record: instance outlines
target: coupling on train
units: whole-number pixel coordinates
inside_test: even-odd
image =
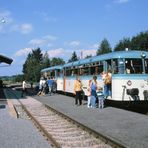
[[[57,85],[57,91],[60,91],[69,93],[73,93],[74,91],[74,82],[76,78],[77,75],[79,75],[82,82],[84,94],[86,95],[87,93],[87,89],[89,81],[90,80],[92,79],[93,75],[96,75],[99,86],[103,88],[103,83],[101,75],[102,71],[106,72],[110,70],[112,74],[112,78],[111,82],[112,88],[111,87],[112,94],[111,98],[106,99],[109,101],[113,101],[116,104],[126,102],[127,104],[133,102],[137,102],[137,104],[146,105],[148,104],[148,52],[144,51],[139,51],[129,50],[127,51],[121,51],[113,52],[101,55],[95,56],[85,59],[81,59],[81,60],[52,67],[46,68],[41,70],[41,72],[45,77],[50,76],[54,77],[56,79]]]

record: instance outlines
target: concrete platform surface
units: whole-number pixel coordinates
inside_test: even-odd
[[[46,140],[44,138],[37,130],[29,120],[26,120],[14,118],[11,116],[10,115],[7,107],[5,108],[0,109],[0,148],[50,148],[50,146]]]

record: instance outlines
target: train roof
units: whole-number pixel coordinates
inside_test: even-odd
[[[2,62],[7,64],[11,64],[13,60],[12,59],[7,57],[3,55],[0,55],[0,63],[2,63]]]
[[[56,65],[58,66],[49,67],[41,70],[41,72],[44,72],[53,70],[57,70],[60,69],[58,70],[62,69],[63,66],[61,65]]]
[[[81,65],[95,62],[100,61],[111,59],[124,58],[141,58],[142,53],[145,54],[145,55],[148,59],[148,52],[144,51],[130,50],[126,51],[117,51],[109,53],[96,56],[91,57],[86,59],[82,59],[77,61],[65,64],[62,66],[65,67],[77,66]]]

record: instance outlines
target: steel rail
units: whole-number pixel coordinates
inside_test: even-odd
[[[123,144],[120,142],[108,136],[101,133],[97,132],[81,123],[62,113],[49,106],[45,104],[44,104],[46,108],[50,109],[51,110],[57,114],[71,122],[79,127],[84,130],[85,130],[96,137],[97,138],[98,138],[105,142],[105,144],[109,144],[111,146],[115,148],[126,148],[128,147],[124,145],[126,144]]]
[[[12,93],[11,89],[7,89],[10,93],[14,95],[18,100],[18,101],[23,109],[31,119],[35,126],[39,129],[42,134],[43,132],[43,136],[47,138],[47,141],[50,141],[51,146],[58,148],[61,148],[60,144],[56,142],[56,141],[52,136],[52,135],[47,132],[47,131],[36,119],[27,109],[22,103],[19,99],[17,95],[13,92]],[[19,117],[19,113],[18,113],[16,108],[14,106],[17,116],[18,119]]]

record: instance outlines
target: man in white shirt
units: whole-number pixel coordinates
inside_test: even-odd
[[[22,98],[23,96],[26,92],[26,84],[25,79],[22,84]]]

